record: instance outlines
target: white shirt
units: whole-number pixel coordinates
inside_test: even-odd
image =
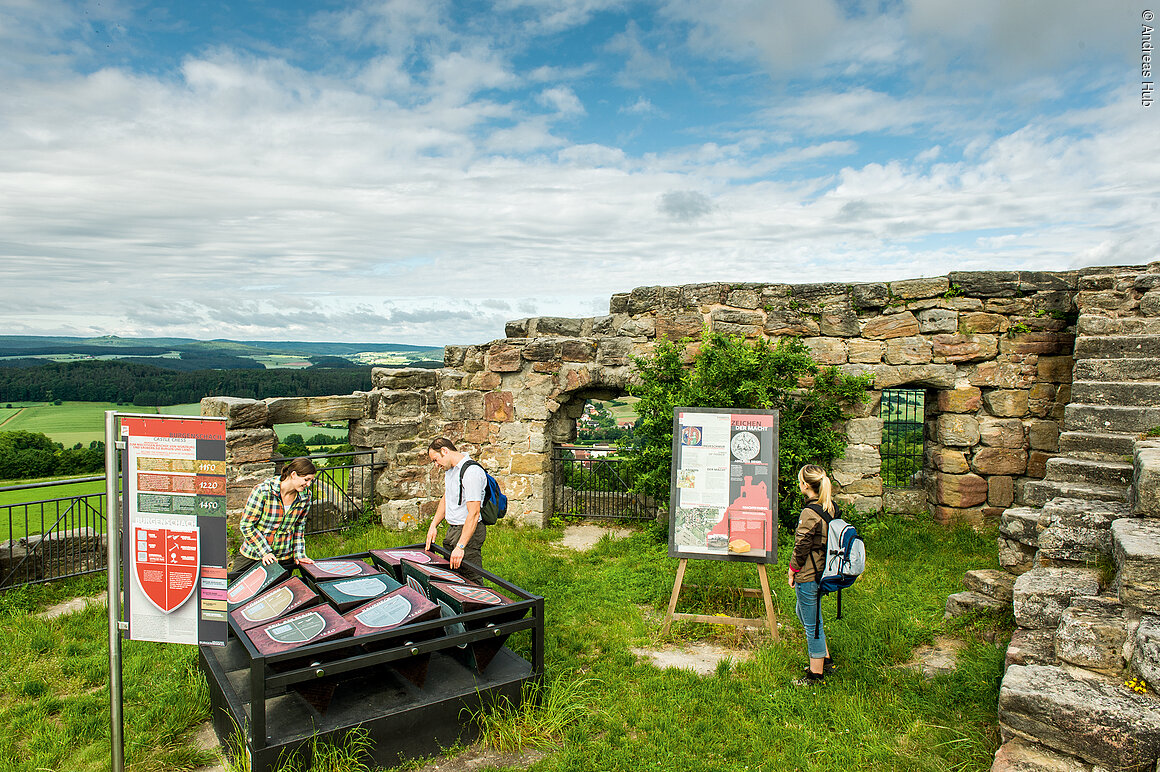
[[[474,465],[465,471],[463,480],[465,493],[462,504],[460,504],[460,473],[464,464],[471,460],[465,453],[460,462],[444,473],[445,477],[444,511],[447,524],[460,527],[465,524],[468,514],[467,501],[483,502],[486,478],[483,468]]]

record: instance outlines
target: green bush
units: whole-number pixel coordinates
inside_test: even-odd
[[[803,503],[795,478],[800,467],[811,462],[826,467],[844,452],[846,440],[833,426],[844,418],[843,406],[866,400],[873,376],[850,377],[839,374],[836,367],[820,368],[799,338],[784,338],[774,345],[763,339],[751,345],[739,338],[710,332],[703,335],[700,347],[689,368],[681,360],[688,341],[660,341],[652,359],[635,358],[640,380],[628,390],[640,399],[636,407],[640,419],[631,442],[622,453],[627,459],[637,490],[663,501],[669,500],[672,457],[673,410],[677,406],[779,410],[779,510],[783,524],[792,525]],[[798,384],[812,378],[812,386],[803,389]]]

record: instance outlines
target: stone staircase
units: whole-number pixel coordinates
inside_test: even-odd
[[[972,571],[965,577],[967,591],[948,598],[947,615],[1011,602],[1018,626],[1009,644],[998,709],[1004,744],[997,754],[992,772],[1160,770],[1160,629],[1160,443],[1143,439],[1146,432],[1160,425],[1160,263],[1147,268],[1081,275],[1071,399],[1065,409],[1057,456],[1047,460],[1045,478],[1024,484],[1020,506],[1006,509],[1000,518],[999,563],[1008,572]],[[1142,676],[1151,685],[1143,696],[1123,686],[1129,676]]]

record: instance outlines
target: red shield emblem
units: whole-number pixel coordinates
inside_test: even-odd
[[[198,532],[196,528],[184,529],[157,527],[136,527],[133,532],[134,574],[139,587],[152,604],[162,612],[169,613],[179,608],[195,594],[200,569]]]

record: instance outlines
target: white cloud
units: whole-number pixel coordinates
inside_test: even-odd
[[[537,96],[537,101],[563,115],[581,115],[586,112],[580,100],[570,88],[564,87],[557,87],[544,90]]]

